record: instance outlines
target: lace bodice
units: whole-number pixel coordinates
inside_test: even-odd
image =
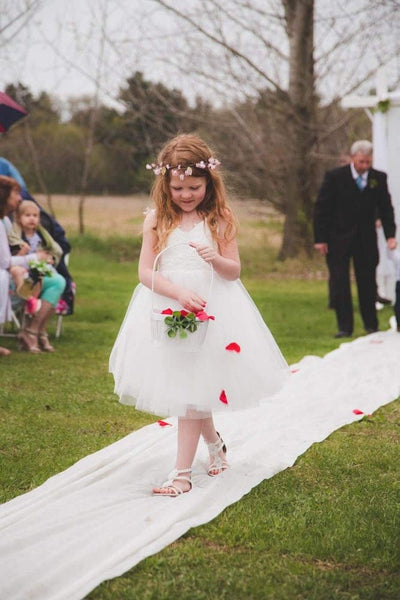
[[[178,227],[171,232],[167,240],[166,250],[159,259],[160,271],[195,270],[199,269],[208,271],[210,267],[206,263],[189,244],[189,242],[201,243],[213,246],[215,245],[208,227],[203,221],[197,224],[189,231],[184,231]]]

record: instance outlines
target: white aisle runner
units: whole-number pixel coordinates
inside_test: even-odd
[[[169,419],[170,427],[154,423],[83,459],[67,470],[51,478],[38,488],[5,504],[0,507],[0,598],[6,600],[79,600],[102,581],[120,575],[148,556],[157,552],[178,538],[190,528],[207,522],[215,517],[227,506],[237,501],[263,480],[290,466],[312,443],[321,441],[338,428],[372,412],[400,396],[400,332],[389,331],[358,338],[321,358],[308,356],[295,366],[289,383],[281,393],[256,409],[217,417],[216,422],[227,444],[231,469],[213,479],[206,475],[207,452],[202,446],[194,466],[193,491],[175,499],[151,497],[150,489],[164,480],[174,461],[176,432],[176,420]]]

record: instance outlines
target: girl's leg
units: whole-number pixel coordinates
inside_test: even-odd
[[[41,299],[51,304],[55,308],[65,288],[66,284],[65,278],[57,272],[53,272],[52,276],[47,276],[43,277],[42,286],[42,291],[40,295]]]
[[[190,472],[197,448],[202,428],[203,414],[193,410],[187,410],[187,416],[178,418],[177,454],[175,467],[170,480],[159,487],[154,488],[153,493],[159,495],[179,495],[173,492],[174,487],[182,491],[181,492],[187,492],[191,490],[190,476]],[[179,478],[180,473],[183,478]]]
[[[24,329],[22,329],[18,335],[22,348],[33,353],[38,353],[42,350],[49,351],[55,351],[48,341],[47,334],[44,333],[46,324],[54,311],[54,307],[48,302],[42,300],[39,310],[34,314],[26,317]]]
[[[215,476],[220,474],[229,467],[226,461],[226,447],[221,437],[216,431],[212,415],[202,420],[202,428],[201,433],[208,447],[210,455],[210,466],[208,472],[209,476]]]
[[[54,308],[65,287],[65,279],[55,271],[51,277],[47,276],[43,277],[42,282],[42,289],[40,297],[41,302],[39,310],[33,314],[30,319],[26,319],[26,323],[24,328],[19,334],[19,338],[22,348],[33,353],[37,353],[43,350],[47,352],[53,352],[55,348],[50,344],[46,330],[46,325],[54,312]]]
[[[46,330],[47,324],[54,312],[55,307],[65,288],[66,283],[64,277],[54,271],[51,277],[45,276],[43,279],[43,283],[42,292],[40,297],[42,301],[42,306],[38,314],[37,329],[39,345],[42,350],[49,352],[54,352],[54,347],[50,344]]]

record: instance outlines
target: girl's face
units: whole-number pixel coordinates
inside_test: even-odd
[[[177,206],[184,212],[194,212],[204,199],[206,191],[207,181],[205,177],[199,177],[187,176],[182,180],[176,175],[171,174],[170,182],[169,186],[173,203]]]
[[[39,211],[33,207],[25,208],[23,215],[22,213],[19,218],[22,229],[32,231],[36,230],[39,224]]]
[[[15,189],[12,189],[6,203],[6,210],[7,214],[10,214],[15,211],[22,199],[21,195],[19,191]]]

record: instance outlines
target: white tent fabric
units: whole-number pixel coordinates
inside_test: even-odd
[[[174,461],[176,430],[176,422],[171,418],[166,426],[154,423],[83,459],[65,471],[51,478],[38,488],[0,506],[0,597],[9,600],[78,600],[103,581],[121,575],[144,558],[157,552],[178,538],[190,528],[208,522],[263,480],[292,465],[313,443],[322,441],[335,430],[365,416],[400,396],[400,333],[390,330],[363,337],[342,345],[322,358],[308,356],[292,367],[293,373],[288,384],[277,396],[264,402],[259,408],[219,417],[215,420],[227,444],[231,469],[213,479],[206,475],[207,452],[203,446],[194,465],[193,491],[176,498],[151,497],[151,488],[164,480]]]

